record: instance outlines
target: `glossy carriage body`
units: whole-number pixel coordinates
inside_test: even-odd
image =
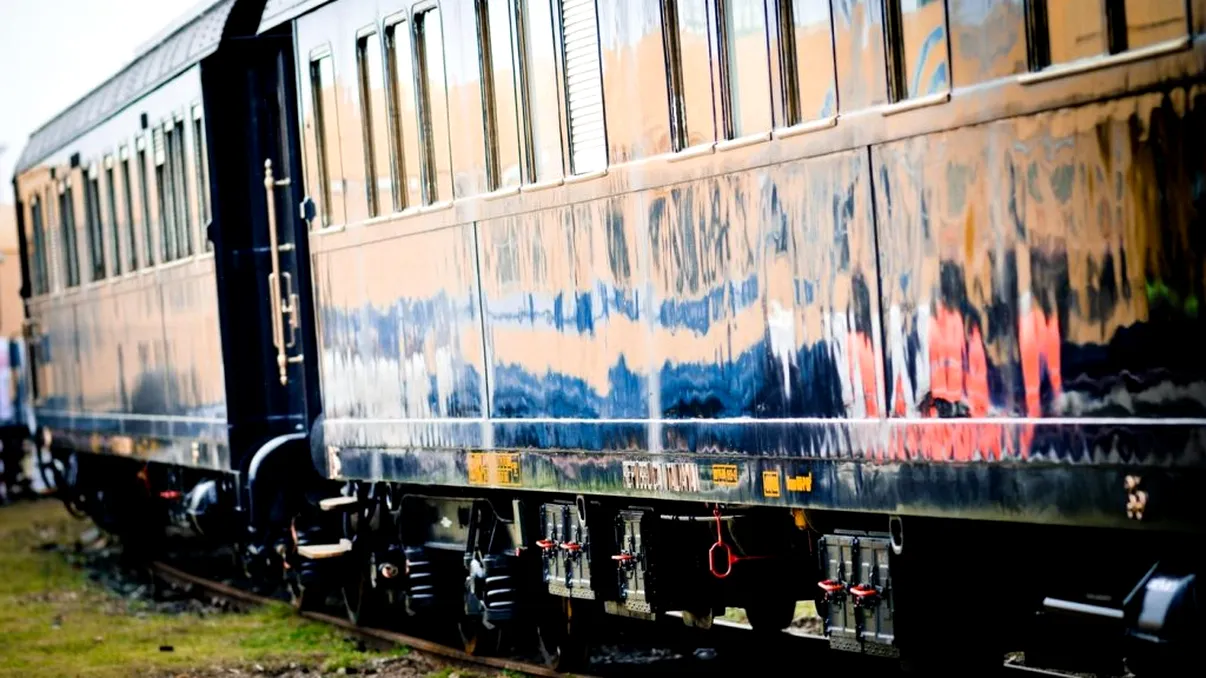
[[[128,456],[166,471],[147,483],[169,501],[189,486],[173,469],[212,471],[258,540],[289,533],[277,513],[388,509],[400,523],[379,554],[467,576],[451,589],[483,624],[507,623],[522,605],[509,598],[491,609],[489,581],[510,581],[538,555],[551,595],[599,602],[635,616],[687,609],[695,620],[727,601],[756,606],[774,590],[792,604],[815,573],[835,645],[887,654],[927,645],[924,630],[940,623],[921,586],[953,542],[1003,574],[1031,563],[1019,549],[996,553],[1001,540],[1027,539],[1046,559],[1108,557],[1117,569],[1092,575],[1057,566],[1050,578],[1080,595],[1103,583],[1163,587],[1151,559],[1187,553],[1170,534],[1202,531],[1206,393],[1203,316],[1203,2],[1104,2],[1079,23],[1058,1],[453,2],[222,2],[205,8],[124,72],[34,137],[18,176],[40,422],[57,450],[94,459]],[[167,132],[196,119],[195,97],[202,97],[208,157],[164,173],[141,218],[109,217],[91,182],[148,144],[144,168],[172,167]],[[307,575],[322,580],[317,554],[365,556],[342,542],[306,549],[330,527],[319,519],[290,538]],[[1011,605],[1049,582],[1017,576],[991,596]],[[93,246],[86,275],[72,277],[68,235]],[[92,225],[134,226],[129,241],[88,240]],[[115,273],[112,263],[150,249],[137,274]],[[172,173],[211,203],[176,200]],[[749,552],[725,542],[724,520],[748,537]],[[300,488],[344,496],[306,507]],[[414,609],[450,594],[407,595]],[[758,549],[776,565],[739,564]],[[796,549],[827,557],[802,568]],[[182,224],[195,249],[182,256],[179,244]]]

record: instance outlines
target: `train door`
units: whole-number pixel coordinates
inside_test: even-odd
[[[261,456],[287,442],[290,449],[287,464],[297,472],[312,472],[307,435],[319,412],[313,316],[305,224],[300,213],[301,174],[291,25],[285,25],[257,36],[258,16],[242,35],[228,23],[221,50],[203,63],[202,78],[210,131],[215,220],[210,229],[218,260],[218,283],[232,451],[234,466],[253,477]]]

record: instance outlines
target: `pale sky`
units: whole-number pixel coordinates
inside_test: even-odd
[[[11,204],[13,167],[24,147],[29,134],[129,63],[142,45],[174,20],[199,4],[203,0],[0,0],[0,147],[8,147],[0,153],[0,204]]]

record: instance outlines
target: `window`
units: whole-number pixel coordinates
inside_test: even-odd
[[[707,65],[710,61],[707,0],[662,0],[663,27],[670,100],[670,121],[672,146],[675,151],[715,141],[715,126],[711,72]]]
[[[391,125],[393,133],[393,190],[395,210],[399,211],[407,207],[423,205],[423,186],[420,166],[419,123],[410,35],[404,20],[386,27],[386,43],[390,68]]]
[[[174,193],[171,180],[172,164],[165,149],[165,131],[157,127],[153,133],[153,149],[155,168],[155,185],[160,224],[161,261],[166,263],[174,260],[178,257],[176,239],[176,210],[174,204]]]
[[[429,203],[452,199],[451,157],[444,62],[443,37],[439,9],[434,6],[415,15],[414,24],[416,49],[420,79],[420,114],[423,143],[425,147],[424,163],[425,202]]]
[[[185,127],[183,121],[177,120],[165,133],[169,161],[171,165],[170,179],[172,192],[172,204],[176,213],[174,221],[176,229],[177,257],[181,258],[189,256],[193,253],[191,212],[186,175],[188,164],[186,157]]]
[[[380,203],[380,186],[391,186],[388,168],[389,138],[388,134],[384,85],[385,83],[382,63],[380,37],[374,32],[357,39],[357,56],[365,156],[366,195],[370,217],[379,215],[382,211]]]
[[[564,54],[564,76],[570,157],[570,169],[573,175],[603,170],[607,163],[607,147],[600,61],[598,24],[595,0],[562,0],[560,23]]]
[[[204,228],[212,220],[210,190],[208,169],[208,156],[203,113],[200,106],[195,106],[193,110],[193,138],[195,146],[194,169],[196,177],[197,207],[200,223]],[[209,239],[207,233],[202,233],[206,251],[212,251],[213,244]]]
[[[153,266],[156,261],[153,244],[154,230],[150,204],[150,193],[148,173],[148,156],[144,139],[139,139],[137,143],[137,163],[142,224],[144,229],[144,261],[146,266]]]
[[[1189,29],[1185,0],[1124,0],[1126,49],[1135,49],[1186,36]]]
[[[115,173],[113,165],[113,159],[110,155],[105,160],[107,220],[106,227],[106,240],[112,240],[113,246],[113,275],[121,275],[123,270],[123,253],[127,251],[121,240],[125,228],[119,224],[117,204],[117,191],[115,181]]]
[[[892,0],[890,16],[894,47],[891,71],[893,98],[897,100],[928,96],[949,90],[949,73],[946,26],[945,3],[941,0]]]
[[[1185,0],[1032,0],[1031,10],[1032,32],[1039,36],[1031,50],[1032,63],[1038,68],[1135,49],[1185,37],[1189,29]]]
[[[835,0],[831,5],[833,14],[835,63],[839,90],[838,100],[840,111],[852,111],[885,103],[887,99],[887,82],[884,46],[882,0]]]
[[[948,0],[948,19],[951,44],[951,72],[954,87],[965,87],[1027,72],[1027,53],[1026,0],[1000,0],[987,4],[982,0]]]
[[[488,182],[491,190],[518,185],[521,180],[517,89],[518,85],[514,63],[511,17],[507,0],[486,0],[484,9],[479,5],[478,21],[482,42],[481,74],[483,103],[486,114],[486,145]]]
[[[313,99],[316,170],[319,187],[319,210],[322,226],[329,226],[343,221],[342,177],[337,118],[335,81],[332,58],[328,53],[312,60],[310,66],[310,75]],[[338,191],[339,202],[335,203]]]
[[[722,121],[725,138],[731,139],[770,130],[772,123],[767,25],[764,0],[719,0],[721,9],[717,16],[721,47]]]
[[[46,243],[44,219],[41,200],[35,195],[30,201],[30,215],[32,235],[31,269],[31,277],[32,295],[46,294],[49,290],[49,284],[46,255]]]
[[[838,112],[829,3],[809,0],[778,0],[783,95],[787,125],[793,125],[834,115]]]
[[[557,75],[557,57],[551,0],[530,0],[523,3],[517,3],[517,26],[520,86],[522,111],[520,122],[523,133],[523,160],[524,182],[531,183],[553,181],[561,178],[565,172],[562,144],[562,108]]]
[[[138,270],[138,256],[136,248],[136,221],[132,195],[133,191],[129,153],[128,148],[124,148],[119,151],[119,158],[121,169],[124,226],[118,238],[122,241],[122,248],[127,254],[127,269],[132,272]]]
[[[87,229],[90,260],[91,266],[90,271],[91,281],[98,281],[104,279],[106,275],[104,228],[101,215],[99,178],[95,167],[89,170],[85,183],[84,189],[85,223]]]
[[[72,188],[69,180],[60,187],[59,207],[60,227],[60,238],[62,243],[65,284],[68,287],[74,287],[79,285],[80,279],[76,227],[74,216],[74,200]]]

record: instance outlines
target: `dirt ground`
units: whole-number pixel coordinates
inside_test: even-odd
[[[0,678],[82,676],[102,678],[135,676],[207,678],[262,675],[300,677],[373,674],[382,678],[485,678],[483,674],[404,647],[372,648],[336,629],[299,618],[285,604],[239,611],[218,600],[207,600],[155,587],[139,578],[118,574],[117,553],[87,522],[73,519],[57,501],[45,500],[0,506]]]

